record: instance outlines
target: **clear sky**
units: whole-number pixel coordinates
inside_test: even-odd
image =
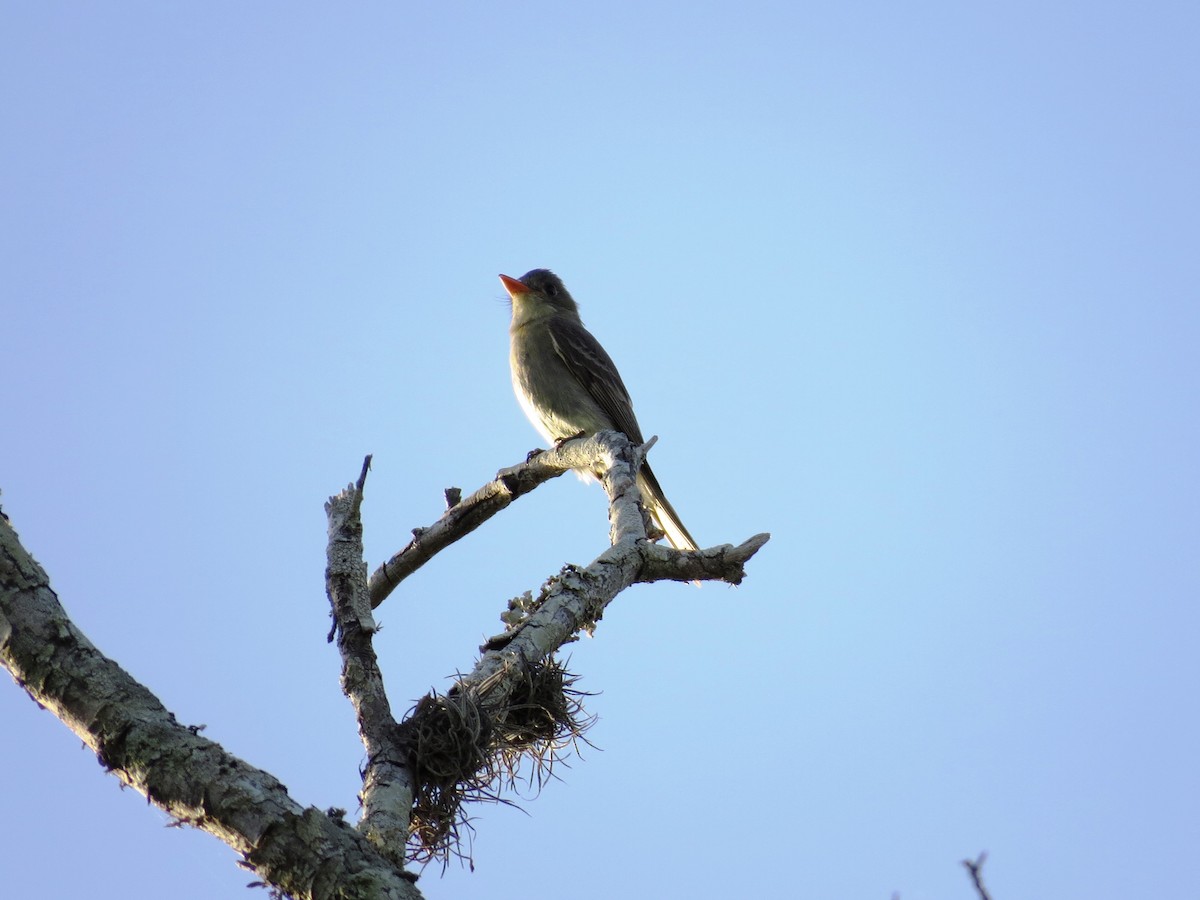
[[[598,716],[590,749],[525,809],[477,809],[474,870],[428,871],[420,883],[429,898],[567,893],[572,897],[970,898],[960,859],[989,851],[985,875],[996,898],[1184,896],[1200,838],[1198,356],[1200,341],[1200,17],[1193,3],[1007,3],[201,4],[2,4],[0,16],[0,338],[7,379],[0,446],[0,501],[80,627],[189,724],[282,779],[299,803],[354,808],[361,752],[326,634],[323,503],[376,454],[365,507],[367,553],[374,566],[439,514],[444,486],[473,490],[539,443],[509,390],[504,274],[555,268],[623,372],[665,489],[691,531],[707,546],[773,532],[742,587],[642,586],[622,595],[571,658]],[[15,687],[0,685],[0,857],[7,897],[237,898],[252,878],[213,837],[179,828],[105,774],[68,731]],[[602,551],[608,529],[602,492],[568,477],[547,485],[429,564],[380,609],[384,672],[398,708],[467,667],[509,598]]]

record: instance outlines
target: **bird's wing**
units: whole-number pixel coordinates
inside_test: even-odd
[[[549,330],[556,351],[568,369],[608,416],[616,428],[626,435],[635,445],[641,445],[644,441],[634,414],[630,397],[612,360],[597,340],[573,317],[556,316],[549,319]]]

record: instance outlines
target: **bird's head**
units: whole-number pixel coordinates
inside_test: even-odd
[[[500,278],[512,301],[513,328],[529,322],[563,312],[578,315],[578,307],[560,278],[548,269],[533,269],[518,279],[501,274]]]

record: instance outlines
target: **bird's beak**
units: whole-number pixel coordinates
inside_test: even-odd
[[[500,274],[499,277],[508,292],[513,299],[516,299],[518,295],[523,295],[530,292],[530,288],[520,281],[504,274]]]

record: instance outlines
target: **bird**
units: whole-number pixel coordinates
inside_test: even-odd
[[[545,439],[556,444],[576,436],[610,430],[621,432],[637,447],[645,443],[628,392],[610,356],[595,337],[583,326],[577,304],[559,277],[550,270],[538,268],[516,278],[501,274],[500,278],[512,301],[510,363],[514,392],[528,419]],[[699,547],[667,499],[650,465],[644,461],[636,475],[644,506],[675,549],[695,551]]]

